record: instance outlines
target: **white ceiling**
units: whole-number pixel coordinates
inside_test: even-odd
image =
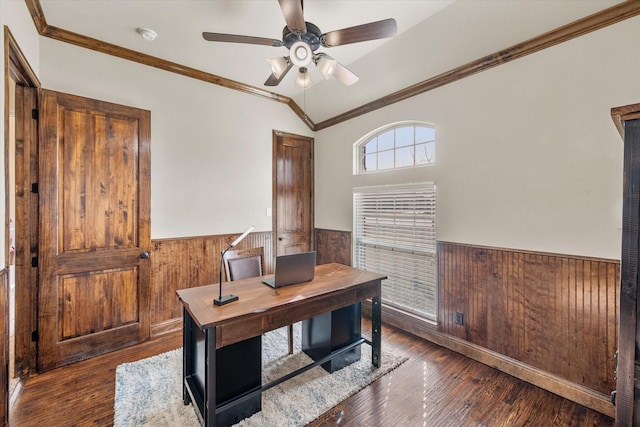
[[[293,84],[295,73],[291,71],[276,88],[262,86],[270,72],[266,59],[287,54],[286,48],[205,41],[201,35],[202,31],[235,34],[281,39],[285,23],[277,0],[40,0],[48,24],[134,50],[294,98],[316,123],[465,63],[510,46],[613,5],[622,0],[398,0],[342,1],[304,0],[304,17],[325,32],[393,17],[398,23],[398,34],[395,38],[321,49],[358,74],[360,81],[349,87],[343,86],[333,78],[325,82],[317,71],[311,75],[316,85],[302,94]],[[144,41],[136,31],[138,27],[149,27],[159,34],[154,42]]]

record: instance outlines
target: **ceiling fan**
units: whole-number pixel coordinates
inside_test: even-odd
[[[283,30],[282,40],[250,36],[205,32],[201,34],[206,41],[241,43],[279,47],[285,47],[289,49],[289,56],[268,59],[272,72],[265,82],[265,86],[277,86],[293,66],[299,67],[295,85],[305,89],[311,86],[312,82],[308,72],[308,66],[312,61],[326,80],[332,76],[347,86],[358,81],[358,77],[344,66],[327,54],[321,52],[315,53],[320,46],[327,48],[395,36],[397,29],[396,21],[392,18],[324,33],[315,25],[305,21],[303,11],[303,0],[278,0],[285,19],[286,25]]]

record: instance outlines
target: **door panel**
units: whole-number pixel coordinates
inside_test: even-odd
[[[112,270],[90,275],[86,274],[70,274],[60,278],[60,285],[61,293],[65,296],[59,311],[59,323],[58,338],[59,342],[70,339],[123,326],[137,321],[137,293],[134,285],[137,281],[136,277],[137,271],[133,268],[120,271]],[[85,307],[84,301],[98,301],[102,303]],[[116,305],[124,301],[122,306]]]
[[[274,132],[274,199],[273,204],[275,208],[274,217],[274,228],[276,247],[276,255],[294,254],[313,250],[313,230],[314,224],[313,207],[313,139],[284,133]]]
[[[149,338],[149,260],[139,255],[150,249],[150,176],[150,115],[147,111],[49,91],[42,91],[40,160],[40,264],[38,369],[42,371],[140,342]]]

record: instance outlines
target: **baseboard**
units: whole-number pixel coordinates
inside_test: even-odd
[[[438,331],[435,326],[424,322],[422,327],[417,327],[415,319],[408,319],[404,320],[402,315],[398,315],[396,310],[387,309],[383,305],[383,322],[470,358],[562,397],[615,419],[615,407],[611,402],[609,396],[572,382],[493,351],[450,335]],[[370,316],[370,306],[363,304],[363,314]]]
[[[182,330],[182,318],[175,318],[162,322],[156,323],[151,326],[151,338],[178,330]]]
[[[491,367],[567,399],[615,419],[615,409],[608,396],[539,369],[480,346],[438,331],[435,326],[424,322],[422,327],[417,327],[416,319],[407,320],[395,310],[391,310],[383,306],[383,322],[470,358]],[[152,337],[182,329],[182,318],[176,318],[153,325],[151,333]],[[371,313],[370,305],[365,303],[363,307],[363,315],[370,317]]]

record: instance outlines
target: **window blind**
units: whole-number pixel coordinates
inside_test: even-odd
[[[414,184],[356,188],[353,195],[354,209],[354,267],[385,274],[389,279],[382,281],[382,301],[386,304],[431,320],[437,320],[436,229],[436,188],[433,182]]]

